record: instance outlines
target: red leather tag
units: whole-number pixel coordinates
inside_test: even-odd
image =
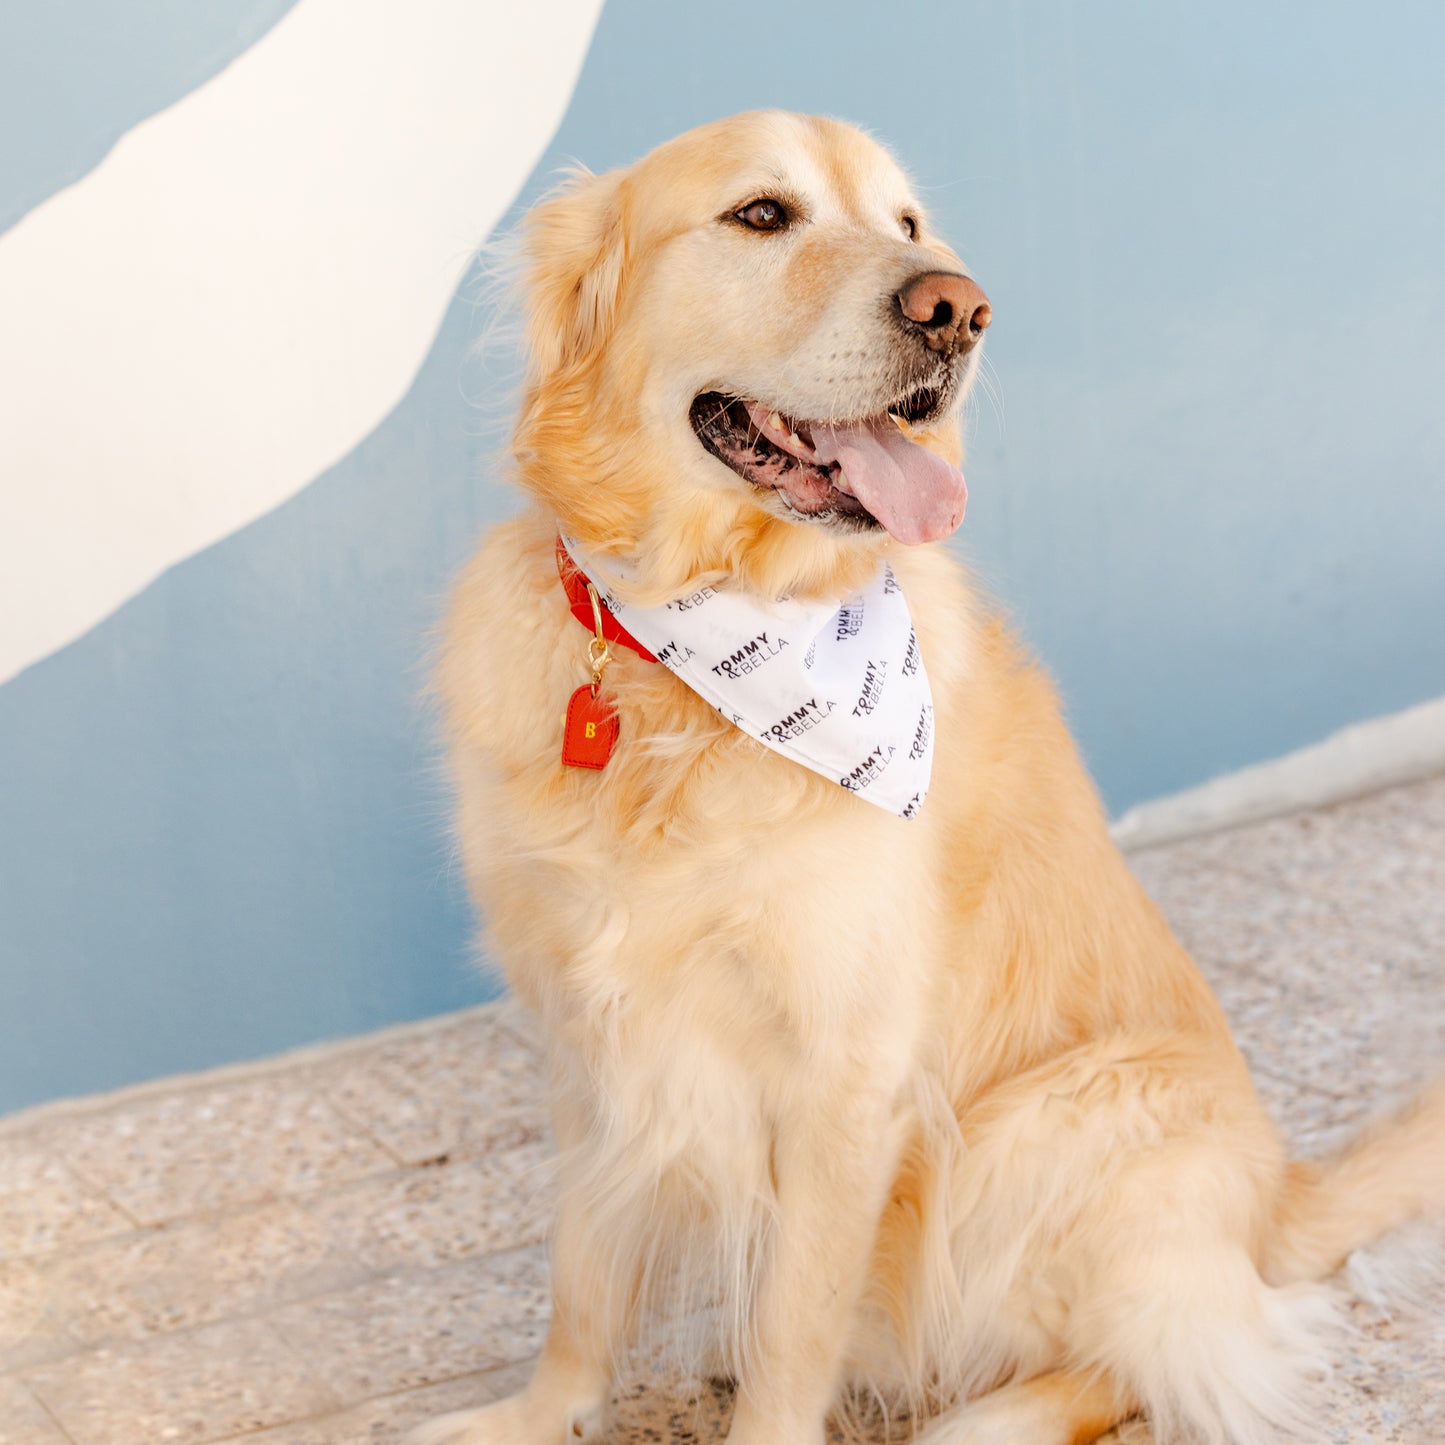
[[[619,718],[610,701],[599,691],[595,696],[591,684],[584,684],[573,693],[569,701],[565,720],[562,759],[565,765],[599,770],[605,767],[610,758],[619,734]]]

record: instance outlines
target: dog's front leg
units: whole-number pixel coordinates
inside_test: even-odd
[[[865,1283],[880,1214],[898,1161],[896,1137],[891,1127],[892,1095],[809,1088],[810,1095],[777,1126],[774,1141],[776,1216],[767,1263],[753,1305],[750,1351],[741,1362],[738,1399],[728,1445],[816,1445],[823,1440],[825,1416],[837,1392],[843,1351]]]
[[[600,1439],[618,1356],[635,1321],[635,1279],[617,1280],[598,1264],[605,1256],[589,1225],[583,1195],[567,1188],[564,1179],[552,1252],[552,1312],[545,1344],[529,1384],[518,1394],[487,1407],[431,1420],[408,1437],[407,1445],[583,1445]]]

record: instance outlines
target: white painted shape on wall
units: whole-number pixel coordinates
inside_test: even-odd
[[[353,448],[402,398],[427,354],[474,248],[495,225],[556,130],[575,85],[603,0],[540,0],[527,8],[467,0],[303,0],[259,42],[205,85],[127,134],[93,173],[32,211],[0,241],[0,683],[82,634],[170,566],[278,506]]]

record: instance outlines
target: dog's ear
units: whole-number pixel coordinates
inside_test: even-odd
[[[602,343],[612,326],[626,270],[627,248],[623,208],[625,183],[619,171],[597,176],[580,167],[529,212],[522,226],[523,265],[529,373],[534,382],[579,364]]]

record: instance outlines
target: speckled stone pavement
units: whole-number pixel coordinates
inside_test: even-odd
[[[545,1329],[547,1195],[541,1077],[523,1019],[503,1004],[322,1051],[44,1110],[0,1122],[0,1445],[195,1445],[243,1438],[252,1445],[335,1445],[397,1441],[414,1422],[506,1394],[523,1380]],[[1328,1150],[1377,1107],[1399,1101],[1445,1061],[1445,778],[1332,808],[1139,852],[1132,862],[1222,995],[1266,1100],[1302,1154]],[[1364,1303],[1351,1306],[1358,1333],[1342,1346],[1319,1418],[1317,1441],[1356,1445],[1441,1445],[1445,1440],[1445,1303],[1436,1298],[1419,1318],[1392,1320]],[[716,1440],[730,1403],[720,1388],[633,1384],[622,1390],[614,1440]],[[1134,1424],[1120,1433],[1131,1442],[1149,1438]]]

